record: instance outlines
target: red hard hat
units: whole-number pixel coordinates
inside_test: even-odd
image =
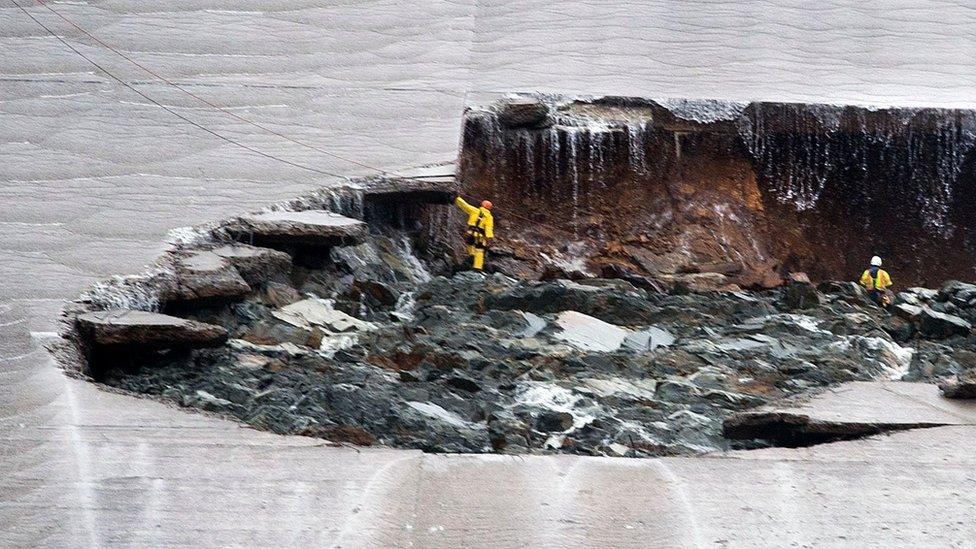
[[[485,200],[481,203],[481,207],[490,210],[494,207],[491,201]]]

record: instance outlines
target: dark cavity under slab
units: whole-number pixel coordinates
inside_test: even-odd
[[[858,439],[891,432],[946,426],[946,423],[934,423],[924,422],[911,424],[899,423],[872,423],[836,422],[812,420],[809,416],[784,412],[771,412],[765,413],[739,414],[724,422],[723,435],[732,441],[732,448],[747,448],[772,446],[791,448],[806,447],[833,442]]]

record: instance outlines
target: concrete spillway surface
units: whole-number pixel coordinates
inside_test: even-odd
[[[444,457],[408,451],[361,451],[323,447],[318,440],[274,436],[134,398],[111,394],[63,376],[37,342],[51,337],[61,305],[98,278],[137,271],[159,253],[170,230],[250,211],[330,182],[322,173],[270,161],[189,126],[108,78],[46,33],[9,2],[0,9],[0,281],[0,472],[0,544],[13,546],[306,545],[366,546],[710,546],[848,545],[945,546],[974,539],[971,523],[957,517],[974,504],[965,489],[973,463],[970,427],[938,428],[796,451],[775,449],[730,459],[617,460],[573,458]],[[717,11],[711,2],[646,2],[596,6],[591,3],[435,3],[426,10],[375,2],[323,7],[273,2],[240,11],[212,1],[181,7],[58,3],[52,7],[154,70],[216,103],[324,149],[382,167],[438,162],[456,152],[463,97],[478,90],[529,90],[785,101],[916,103],[967,106],[976,100],[968,48],[976,16],[967,6],[933,3],[795,5],[778,1]],[[346,175],[366,170],[241,124],[160,83],[92,42],[36,4],[27,9],[86,54],[150,95],[200,123],[301,164]]]

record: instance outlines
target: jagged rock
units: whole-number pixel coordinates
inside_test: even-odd
[[[184,396],[182,406],[194,406],[207,411],[222,413],[236,413],[244,409],[241,405],[233,403],[229,400],[217,397],[206,391],[202,390],[198,390],[192,395],[188,395]]]
[[[306,244],[322,246],[345,246],[359,243],[367,232],[367,225],[361,221],[323,210],[305,210],[303,211],[275,211],[243,216],[225,226],[227,230],[243,239],[253,238],[257,241],[282,244]]]
[[[379,202],[411,203],[450,204],[458,194],[459,185],[455,177],[455,164],[445,164],[398,171],[397,176],[382,176],[369,180],[361,192],[366,203],[373,205]]]
[[[391,259],[372,233],[364,245],[342,249],[344,257],[323,267],[299,265],[289,280],[268,284],[242,302],[193,312],[198,318],[232,327],[234,338],[221,348],[150,356],[140,369],[113,368],[105,378],[115,387],[162,396],[202,408],[219,409],[259,427],[286,433],[321,433],[333,425],[359,429],[378,444],[452,452],[561,452],[596,455],[614,452],[613,443],[628,448],[626,455],[692,454],[725,448],[720,420],[729,413],[844,380],[886,378],[902,372],[913,355],[885,334],[914,327],[906,321],[830,292],[813,314],[782,313],[776,308],[783,291],[673,295],[643,291],[622,280],[520,282],[504,276],[466,273],[411,282],[399,275],[375,280],[398,292],[409,292],[415,301],[403,315],[376,314],[368,322],[331,309],[329,301],[305,298],[276,308],[271,292],[280,293],[286,303],[301,294],[355,296],[352,305],[373,306],[356,280],[387,276],[391,263],[407,267],[409,259]],[[912,339],[923,359],[911,371],[915,376],[950,375],[962,369],[963,359],[942,360],[953,351],[934,342]],[[225,402],[200,397],[199,390]],[[294,284],[293,291],[283,290],[279,284]]]
[[[573,426],[574,420],[573,415],[567,412],[551,411],[544,411],[537,416],[535,425],[538,430],[544,432],[560,432],[568,430]]]
[[[683,274],[706,273],[717,273],[728,277],[729,276],[740,274],[744,269],[743,265],[739,262],[712,262],[714,263],[690,264],[680,266],[677,272]]]
[[[946,283],[943,286],[938,292],[937,299],[943,302],[950,301],[959,294],[963,294],[965,296],[969,296],[969,298],[976,297],[976,285],[954,280]],[[963,299],[961,303],[966,304],[969,299]]]
[[[976,370],[968,370],[958,374],[954,379],[945,381],[938,385],[944,397],[952,399],[976,399]]]
[[[653,350],[659,347],[672,345],[675,341],[675,337],[665,330],[655,327],[651,327],[641,331],[629,333],[624,340],[623,346],[628,349],[639,351]]]
[[[861,285],[854,282],[846,281],[824,281],[817,285],[817,290],[824,296],[828,296],[831,301],[842,301],[855,306],[863,306],[873,303],[868,296],[865,290]]]
[[[287,342],[279,344],[257,344],[241,339],[229,339],[227,343],[232,349],[249,353],[260,354],[268,357],[282,359],[303,356],[309,354],[310,349],[302,347],[293,343]]]
[[[896,294],[895,299],[893,303],[896,305],[903,304],[920,307],[924,304],[917,294],[910,292],[906,291],[904,292],[900,292]]]
[[[234,244],[221,246],[213,249],[212,253],[224,259],[234,266],[241,276],[248,284],[255,286],[283,278],[288,275],[292,268],[291,257],[286,253],[268,248],[257,247],[241,244]]]
[[[301,300],[303,298],[296,289],[286,284],[271,282],[267,282],[262,295],[262,301],[270,307],[280,308]]]
[[[359,290],[383,306],[390,307],[395,306],[401,294],[386,284],[372,280],[356,280],[354,286]]]
[[[935,311],[929,308],[924,308],[914,317],[918,323],[919,331],[923,336],[931,338],[945,338],[960,335],[968,335],[972,328],[971,324],[960,317]]]
[[[517,99],[505,99],[498,107],[498,121],[503,125],[509,128],[536,127],[541,127],[547,124],[549,111],[547,106],[539,100],[530,98],[519,98]]]
[[[729,277],[720,273],[703,272],[678,275],[661,274],[656,278],[670,286],[670,292],[676,294],[682,294],[692,292],[739,291],[742,289],[736,285],[731,283]]]
[[[499,293],[486,296],[484,305],[490,308],[504,310],[512,309],[537,313],[557,313],[563,311],[572,310],[616,324],[631,325],[649,322],[657,310],[652,303],[648,302],[644,292],[628,285],[630,289],[615,288],[611,291],[602,290],[597,284],[599,280],[588,280],[585,284],[573,281],[539,282],[520,283]]]
[[[883,322],[882,327],[892,338],[895,341],[901,343],[908,343],[917,332],[917,327],[910,319],[911,317],[907,318],[900,316],[891,316]],[[912,307],[908,305],[903,305],[906,307]]]
[[[907,303],[900,303],[892,306],[892,312],[896,315],[906,320],[913,320],[923,311],[923,307],[914,305]]]
[[[939,292],[936,290],[926,288],[918,287],[912,287],[907,289],[907,291],[917,296],[921,300],[927,302],[934,300],[938,297]]]
[[[208,347],[220,345],[226,341],[228,336],[227,331],[222,327],[152,312],[125,310],[111,310],[81,314],[76,320],[79,331],[88,341],[101,346],[127,346],[151,349],[170,348],[187,348]]]
[[[176,260],[176,284],[163,295],[167,301],[188,301],[226,299],[239,299],[251,292],[251,287],[242,277],[234,266],[222,257],[213,252],[203,250],[193,252]]]
[[[783,294],[782,305],[787,310],[800,310],[813,308],[820,305],[820,296],[816,289],[810,281],[809,277],[804,273],[790,273],[787,279],[786,287]]]
[[[481,385],[476,381],[468,377],[457,374],[449,377],[444,380],[445,385],[471,393],[478,393],[481,389]]]

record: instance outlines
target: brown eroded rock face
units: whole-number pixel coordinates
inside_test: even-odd
[[[934,109],[884,109],[757,103],[747,105],[689,101],[664,104],[640,98],[604,98],[591,101],[536,100],[548,108],[552,126],[514,128],[498,120],[508,102],[466,112],[460,171],[465,194],[495,201],[499,240],[492,262],[501,269],[535,275],[644,277],[662,285],[687,285],[695,289],[772,286],[790,272],[805,271],[814,280],[857,278],[872,255],[883,255],[897,285],[935,285],[948,278],[973,278],[973,237],[976,231],[970,187],[974,177],[971,154],[975,124],[972,112]]]

